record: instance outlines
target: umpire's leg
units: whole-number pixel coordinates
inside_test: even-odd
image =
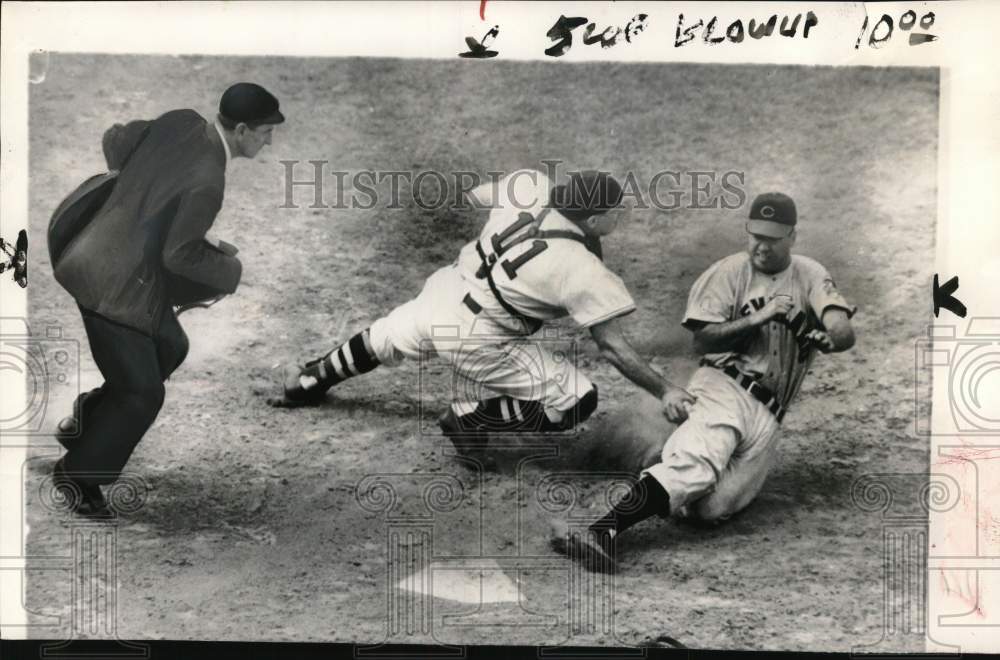
[[[172,309],[168,308],[164,313],[154,341],[157,351],[158,362],[163,380],[167,380],[173,372],[186,358],[189,347],[189,342]],[[80,394],[74,402],[71,415],[60,421],[58,432],[64,433],[68,440],[60,440],[66,447],[75,442],[81,428],[87,423],[104,394],[105,386],[101,386]],[[91,314],[81,308],[81,314]]]
[[[93,358],[105,379],[101,396],[83,424],[81,436],[72,445],[62,462],[66,472],[82,483],[90,485],[109,484],[117,478],[137,444],[156,418],[164,399],[164,389],[157,341],[152,337],[89,312],[85,312],[83,318]]]
[[[154,338],[160,370],[161,380],[166,381],[171,375],[184,361],[188,353],[189,347],[189,341],[172,308],[167,308],[164,312],[160,323]]]

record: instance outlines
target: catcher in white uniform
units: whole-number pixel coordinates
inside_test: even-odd
[[[381,365],[395,365],[405,358],[424,359],[438,355],[450,363],[458,379],[450,409],[438,420],[444,434],[452,440],[461,456],[491,464],[484,452],[490,434],[509,432],[546,432],[567,430],[590,416],[598,405],[598,389],[575,365],[530,338],[547,321],[569,316],[582,328],[588,328],[602,353],[627,378],[661,400],[668,420],[680,422],[694,397],[665,380],[629,345],[618,320],[636,307],[621,278],[609,270],[602,261],[600,238],[614,231],[625,209],[621,185],[604,171],[573,172],[565,183],[555,186],[538,170],[519,170],[494,185],[488,183],[472,191],[475,202],[492,209],[478,239],[464,246],[455,262],[436,271],[426,281],[420,293],[322,357],[285,373],[284,405],[318,404],[330,387]]]
[[[747,506],[759,492],[774,461],[779,428],[787,408],[800,387],[817,350],[824,353],[845,351],[855,344],[850,319],[856,310],[841,296],[827,270],[815,260],[790,253],[796,237],[797,210],[792,199],[782,193],[766,193],[754,199],[746,228],[749,236],[749,250],[726,257],[712,265],[693,285],[682,324],[694,334],[695,348],[703,357],[687,388],[696,398],[687,420],[672,433],[663,448],[660,462],[648,468],[625,498],[585,532],[572,532],[562,521],[553,523],[553,544],[598,572],[614,568],[611,545],[618,534],[652,515],[674,515],[710,521],[723,520]]]

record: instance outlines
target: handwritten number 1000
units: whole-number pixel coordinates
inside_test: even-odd
[[[893,19],[889,14],[883,14],[879,20],[875,23],[869,35],[868,44],[871,48],[881,48],[892,38],[895,27]],[[937,36],[932,34],[911,32],[910,31],[917,23],[916,11],[909,10],[900,16],[897,24],[899,29],[905,32],[910,32],[909,37],[909,45],[914,46],[937,40]],[[932,12],[928,12],[919,18],[919,25],[922,30],[929,30],[934,24],[936,15]],[[869,25],[869,19],[866,15],[854,49],[860,47]]]

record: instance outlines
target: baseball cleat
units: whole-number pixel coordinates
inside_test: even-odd
[[[451,441],[456,451],[456,455],[460,458],[479,464],[484,471],[495,472],[499,470],[495,458],[488,453],[489,437],[485,431],[468,431],[461,428],[451,408],[439,418],[438,423],[444,436]]]
[[[553,520],[551,524],[551,533],[550,542],[554,550],[563,554],[582,565],[588,570],[595,573],[615,573],[617,563],[614,557],[614,540],[611,530],[595,530],[588,528],[572,528],[565,522],[561,520]]]
[[[470,446],[455,438],[449,438],[452,442],[456,450],[456,456],[466,462],[471,462],[480,466],[484,472],[499,472],[499,467],[495,458],[486,452],[483,447]]]
[[[284,368],[283,377],[283,399],[271,399],[267,402],[276,407],[286,407],[315,406],[320,404],[325,400],[328,387],[322,386],[316,378],[305,373],[305,369],[294,365],[290,365]]]

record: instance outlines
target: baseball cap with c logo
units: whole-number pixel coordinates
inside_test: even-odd
[[[793,200],[787,195],[777,192],[759,194],[752,203],[746,228],[749,234],[761,235],[776,238],[784,238],[791,234],[797,222],[797,211]]]

